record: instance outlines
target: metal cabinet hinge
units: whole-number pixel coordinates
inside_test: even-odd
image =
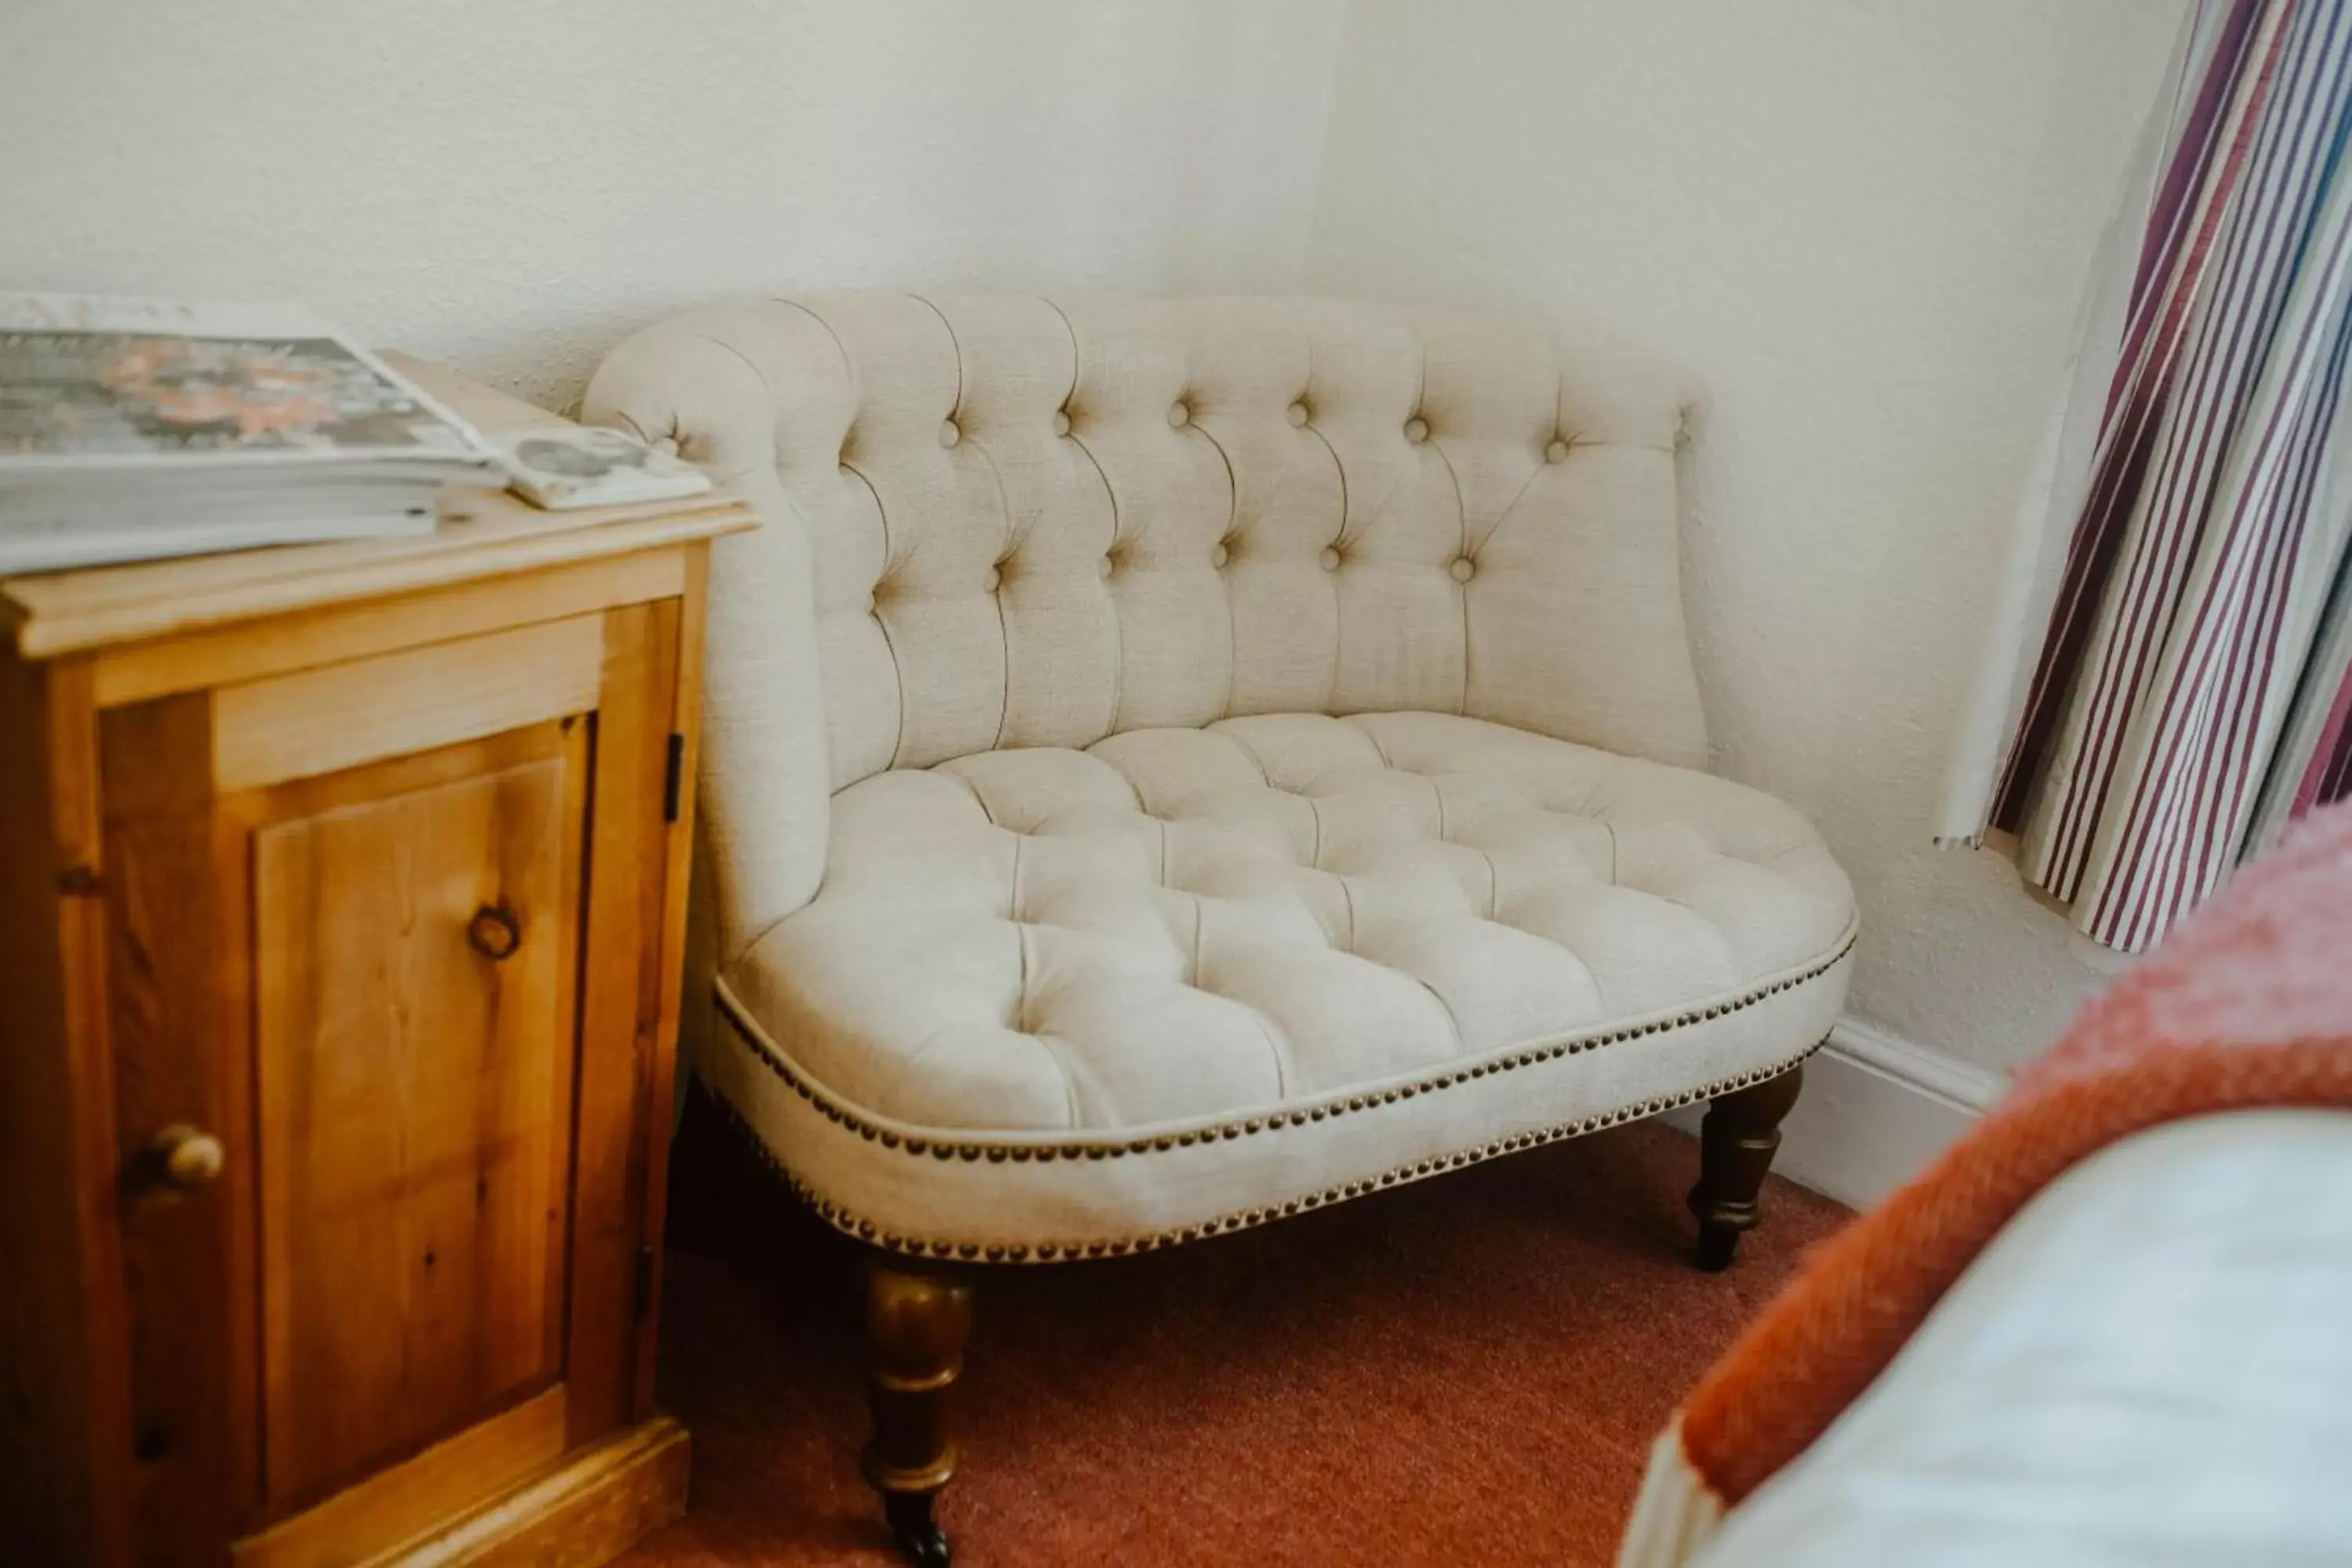
[[[675,822],[678,819],[681,803],[683,761],[685,739],[682,733],[674,732],[668,736],[667,755],[663,816],[664,822]]]

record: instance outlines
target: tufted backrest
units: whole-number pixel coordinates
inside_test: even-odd
[[[825,795],[868,775],[998,747],[1087,745],[1113,732],[1265,712],[1421,710],[1473,715],[1635,756],[1702,765],[1706,746],[1678,591],[1674,460],[1682,407],[1672,378],[1645,356],[1590,331],[1327,300],[1127,300],[830,294],[700,310],[639,333],[613,354],[590,387],[583,416],[666,438],[757,503],[770,526],[717,547],[711,596],[703,792],[731,951],[811,896],[823,869]]]

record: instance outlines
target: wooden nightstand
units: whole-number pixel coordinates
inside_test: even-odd
[[[376,1561],[599,1563],[684,1507],[687,1436],[652,1408],[656,1304],[688,865],[708,542],[754,521],[731,496],[556,514],[487,491],[467,496],[432,538],[265,550],[0,583],[0,1561],[293,1568]],[[487,428],[554,422],[551,416],[407,361],[403,367]]]

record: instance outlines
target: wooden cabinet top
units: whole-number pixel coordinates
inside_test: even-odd
[[[756,527],[758,518],[742,500],[720,489],[684,500],[563,511],[542,510],[503,490],[456,489],[445,492],[437,531],[420,537],[282,546],[0,579],[0,637],[23,658],[39,659],[236,622],[637,552]],[[499,433],[566,423],[559,416],[399,353],[386,354],[398,368],[481,429]]]

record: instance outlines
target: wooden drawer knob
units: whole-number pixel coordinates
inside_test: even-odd
[[[158,1133],[150,1147],[154,1169],[164,1184],[183,1190],[193,1190],[208,1185],[221,1174],[226,1160],[225,1147],[217,1137],[187,1124],[173,1124]]]
[[[503,906],[486,905],[477,910],[469,921],[467,933],[469,944],[483,956],[494,962],[504,961],[519,949],[521,940],[521,931],[515,915]]]

